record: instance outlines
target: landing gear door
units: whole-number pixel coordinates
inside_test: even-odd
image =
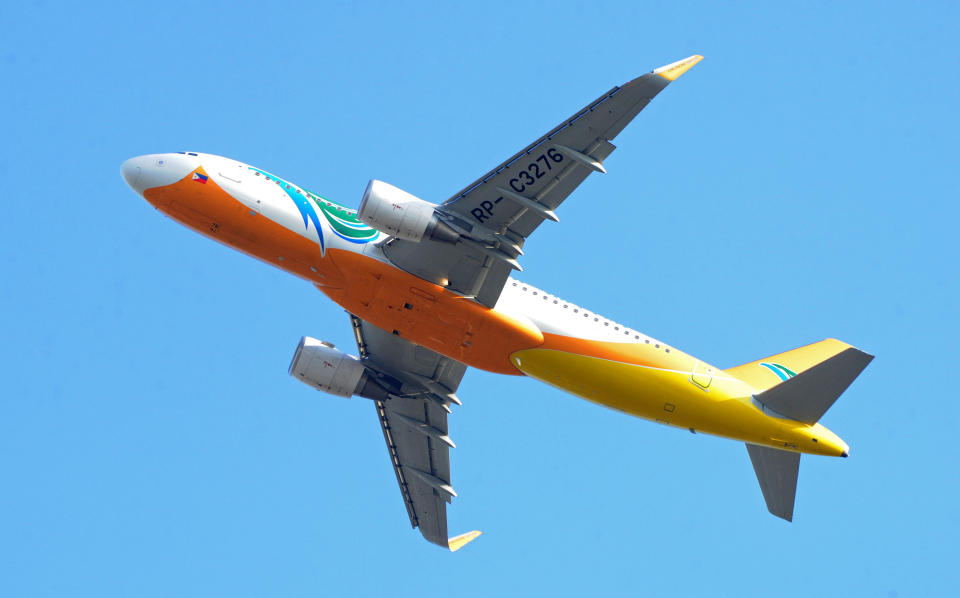
[[[696,360],[690,379],[694,384],[703,389],[708,389],[713,380],[714,368]]]

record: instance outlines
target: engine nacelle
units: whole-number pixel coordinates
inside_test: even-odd
[[[359,220],[382,232],[408,241],[419,242],[425,237],[454,244],[459,238],[459,234],[447,224],[439,220],[434,212],[436,206],[394,186],[379,180],[370,180],[365,190],[358,213]]]
[[[340,351],[330,343],[309,337],[302,337],[291,362],[288,373],[298,380],[317,389],[339,396],[350,397],[357,393],[362,384],[366,369],[358,358]]]

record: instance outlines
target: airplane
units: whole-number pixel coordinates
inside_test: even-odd
[[[292,377],[316,389],[342,397],[361,396],[373,402],[410,522],[429,541],[454,552],[481,534],[478,530],[448,538],[445,505],[458,495],[451,484],[449,449],[456,447],[448,432],[448,415],[461,401],[455,393],[468,366],[506,375],[527,376],[587,400],[638,417],[698,433],[744,441],[769,512],[792,522],[800,454],[848,457],[849,445],[818,421],[874,357],[846,343],[831,338],[724,370],[634,329],[510,276],[519,270],[526,239],[544,222],[556,223],[558,207],[590,174],[607,172],[603,162],[616,147],[611,142],[654,97],[703,58],[695,55],[651,71],[606,93],[441,204],[430,203],[383,181],[370,180],[355,211],[259,168],[227,158],[195,152],[143,155],[123,162],[122,175],[128,185],[166,216],[204,235],[308,281],[347,312],[358,354],[344,353],[330,343],[305,336],[300,339],[288,370]]]

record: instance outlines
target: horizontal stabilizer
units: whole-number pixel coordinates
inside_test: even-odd
[[[870,362],[874,357],[855,348],[850,347],[815,365],[756,395],[755,399],[770,409],[789,418],[808,424],[815,424]]]
[[[481,535],[481,531],[476,530],[453,537],[449,539],[448,546],[451,552],[455,552],[476,538]]]
[[[773,515],[792,522],[798,476],[800,454],[756,445],[745,444],[769,512]]]
[[[758,391],[764,391],[795,375],[851,347],[851,345],[835,339],[827,339],[795,349],[774,355],[725,370],[730,374],[754,387]]]

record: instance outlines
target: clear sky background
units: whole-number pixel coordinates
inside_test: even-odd
[[[959,10],[956,3],[765,3],[579,2],[434,4],[134,3],[0,3],[0,340],[0,596],[624,595],[676,596],[951,596],[958,586],[958,297]],[[665,427],[606,410],[527,379],[468,371],[451,422],[453,483],[460,495],[448,509],[451,534],[481,528],[485,535],[455,555],[436,548],[411,531],[371,403],[325,396],[290,379],[285,371],[301,334],[354,347],[345,313],[308,284],[199,236],[161,215],[124,185],[121,161],[145,153],[190,150],[226,155],[261,167],[354,208],[369,178],[384,179],[430,201],[440,202],[618,83],[696,52],[707,58],[661,94],[618,138],[605,176],[592,176],[527,243],[521,278],[725,368],[833,336],[878,356],[822,421],[852,446],[849,460],[804,456],[793,524],[769,516],[742,444]]]

